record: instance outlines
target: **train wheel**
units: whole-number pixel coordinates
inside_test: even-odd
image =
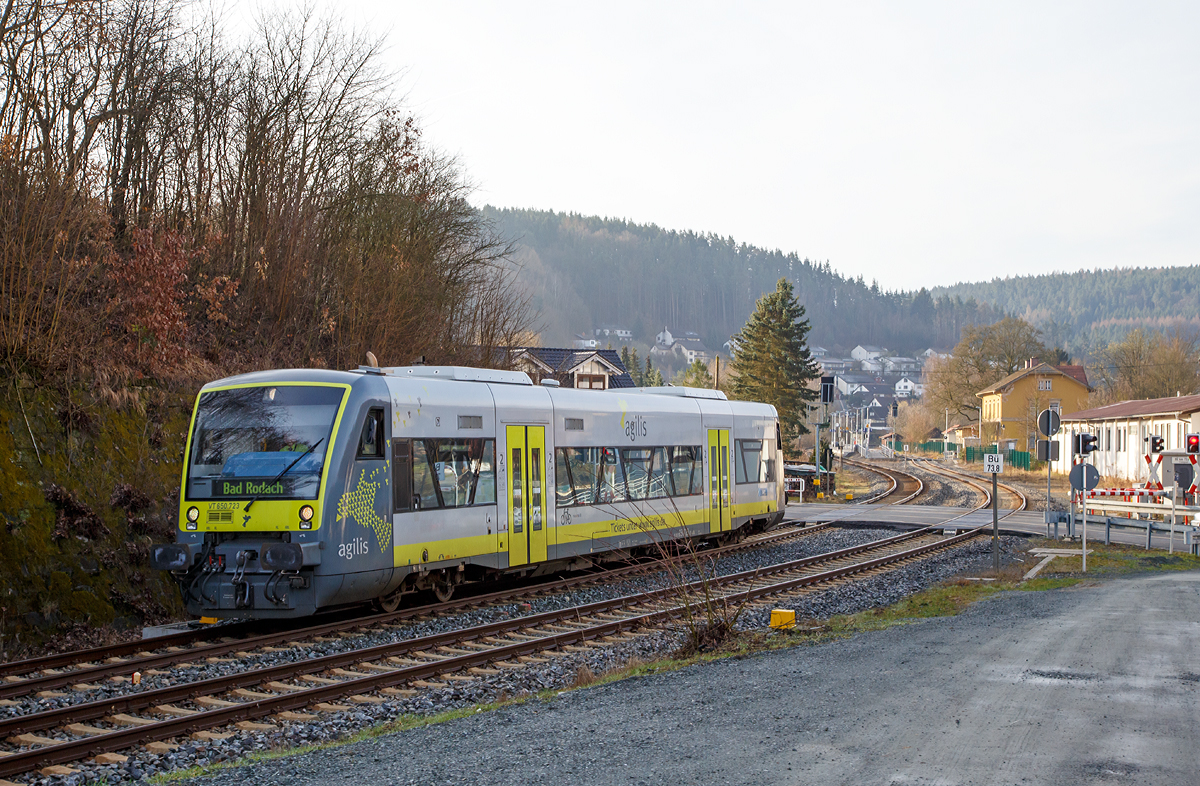
[[[455,584],[449,579],[443,580],[434,580],[432,584],[432,591],[439,602],[447,602],[453,597]]]
[[[397,591],[391,595],[378,598],[375,602],[381,610],[386,613],[391,613],[396,611],[399,607],[403,597],[401,592]]]

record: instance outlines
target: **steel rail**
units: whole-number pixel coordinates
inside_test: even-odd
[[[914,475],[893,469],[887,470],[858,461],[850,460],[849,463],[853,466],[888,477],[892,482],[892,487],[883,493],[859,502],[862,505],[873,504],[880,500],[885,499],[897,490],[900,482],[895,475],[905,475],[917,483],[917,491],[895,502],[887,504],[906,504],[921,494],[924,490],[924,482]]]
[[[506,620],[475,627],[359,649],[243,672],[44,711],[0,720],[0,738],[55,727],[67,722],[99,718],[117,712],[134,711],[200,695],[210,695],[234,689],[326,670],[364,661],[403,654],[481,636],[536,626],[569,617],[605,612],[665,596],[679,588],[669,587],[634,595],[599,601],[576,607]],[[933,532],[932,527],[767,567],[714,578],[710,582],[726,583],[793,570],[891,546]],[[7,758],[0,758],[0,771]],[[700,582],[690,586],[703,586]]]
[[[118,750],[143,742],[167,739],[186,733],[265,716],[319,702],[390,687],[408,682],[557,648],[672,619],[685,614],[686,604],[592,625],[569,632],[560,632],[425,664],[405,666],[392,671],[350,679],[333,684],[250,701],[100,735],[0,757],[0,776],[22,773],[39,766],[76,761],[88,755]],[[982,527],[959,535],[862,562],[735,593],[732,597],[748,601],[859,573],[950,547],[980,534]],[[459,642],[495,636],[494,632],[546,624],[550,619],[534,624],[540,618],[580,617],[612,609],[613,600],[517,620],[510,620],[434,637],[437,641],[456,636]],[[357,662],[388,656],[397,645],[384,645],[352,653],[343,653],[293,666],[307,666],[329,660],[319,671],[354,654]],[[625,599],[625,608],[635,608],[668,595],[705,588],[706,582],[697,582],[684,588],[672,587]],[[204,682],[143,694],[147,696],[174,691],[185,691],[174,696],[175,700],[193,695]],[[760,575],[762,571],[749,571],[716,579],[721,586]],[[876,547],[925,534],[919,531],[863,545]],[[114,711],[124,700],[99,702],[104,713]],[[264,683],[277,668],[255,674],[253,684]],[[853,551],[862,552],[863,547],[851,547],[825,556]],[[97,716],[70,716],[79,721]],[[427,638],[422,648],[436,646]],[[421,640],[413,640],[402,645],[416,645]],[[595,606],[610,608],[585,611]],[[811,563],[816,557],[798,561]],[[220,678],[205,683],[224,681]]]
[[[941,466],[928,459],[913,459],[918,462],[928,471],[936,475],[947,476],[974,487],[983,492],[986,502],[982,507],[987,507],[991,502],[991,495],[985,480],[969,473]],[[1006,515],[1024,510],[1028,504],[1028,500],[1025,494],[1019,489],[1009,484],[998,482],[997,487],[1018,498],[1020,502],[1018,507],[1009,511]]]
[[[286,629],[278,632],[195,646],[175,651],[163,651],[176,645],[176,636],[142,640],[109,648],[98,648],[8,664],[0,676],[31,673],[103,658],[106,663],[61,673],[48,674],[0,683],[0,699],[12,698],[80,683],[87,683],[146,669],[158,668],[199,658],[205,658],[333,633],[499,603],[571,589],[583,585],[611,581],[660,569],[663,559],[526,586],[466,597],[444,602],[300,628]],[[829,523],[821,523],[778,532],[704,551],[704,555],[716,555],[766,546],[827,528]],[[123,656],[137,655],[114,663],[111,659]],[[208,632],[223,632],[232,626],[223,626]],[[152,650],[161,651],[146,655],[138,655]]]

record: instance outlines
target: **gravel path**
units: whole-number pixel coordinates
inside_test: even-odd
[[[292,756],[220,773],[191,783],[304,786],[345,781],[397,784],[469,784],[564,783],[592,786],[623,784],[1011,784],[1194,784],[1198,684],[1193,655],[1200,646],[1198,574],[1116,580],[1071,590],[1003,593],[954,617],[929,620],[814,646],[801,646],[741,659],[728,659],[565,694],[318,753]]]

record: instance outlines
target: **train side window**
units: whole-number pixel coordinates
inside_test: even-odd
[[[650,467],[653,455],[651,450],[647,448],[622,448],[620,452],[625,474],[629,500],[642,500],[648,497],[650,477]]]
[[[482,445],[482,454],[478,463],[476,487],[473,498],[472,503],[476,505],[496,503],[495,441],[491,439],[485,439]]]
[[[381,459],[385,457],[384,436],[384,411],[379,408],[372,408],[368,413],[364,422],[356,457],[362,459]]]
[[[599,502],[603,504],[627,501],[626,479],[615,448],[602,448],[602,477]]]
[[[412,492],[414,504],[418,509],[436,509],[442,507],[441,500],[441,490],[437,481],[436,470],[434,465],[437,455],[436,440],[413,440],[413,485]],[[431,452],[429,443],[433,443]]]
[[[697,448],[688,446],[667,448],[670,454],[670,473],[674,488],[672,496],[685,496],[696,493],[702,493],[704,478],[700,469]]]
[[[666,448],[659,447],[653,449],[651,465],[649,476],[649,489],[648,498],[652,499],[663,498],[674,495],[670,474],[667,470]]]
[[[703,494],[705,490],[704,485],[703,460],[703,446],[695,446],[691,448],[693,457],[693,465],[691,494]]]
[[[555,502],[557,507],[563,507],[570,506],[573,502],[573,496],[572,481],[567,456],[566,449],[560,447],[555,450],[556,470],[556,498]]]
[[[560,473],[559,482],[559,506],[595,505],[599,499],[599,479],[601,475],[600,460],[601,448],[563,448],[556,449],[557,457],[566,467],[566,473]],[[565,478],[569,478],[570,488],[564,488],[562,484]]]
[[[735,483],[742,484],[763,482],[763,440],[735,440]]]
[[[394,512],[404,512],[412,509],[412,500],[411,444],[408,439],[392,439],[392,475]]]

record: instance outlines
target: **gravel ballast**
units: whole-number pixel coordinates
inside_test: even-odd
[[[1200,605],[1195,603],[1198,576],[1194,574],[1121,579],[1067,590],[1002,593],[954,617],[933,619],[820,644],[719,661],[577,691],[327,751],[272,760],[190,781],[194,784],[313,785],[352,779],[362,783],[459,784],[569,783],[590,786],[617,784],[936,784],[1049,783],[1077,786],[1088,784],[1190,784],[1195,782],[1195,653],[1200,645]]]
[[[344,712],[322,713],[317,721],[279,723],[279,729],[267,732],[239,732],[226,741],[189,742],[170,754],[125,751],[132,759],[124,765],[74,764],[80,775],[32,780],[39,784],[78,783],[99,779],[136,779],[179,768],[237,760],[249,754],[338,739],[402,715],[426,715],[546,690],[560,690],[572,684],[583,667],[598,675],[633,661],[653,660],[669,655],[682,643],[678,631],[655,631],[619,645],[591,650],[468,682],[452,682],[448,687],[373,705],[358,705]],[[663,586],[667,578],[659,574],[537,599],[527,604],[495,607],[419,622],[400,630],[369,633],[343,641],[320,643],[290,652],[265,654],[237,664],[202,664],[187,673],[187,679],[245,670],[285,659],[294,660],[467,627],[510,616],[522,616],[640,592]],[[799,617],[819,619],[891,603],[991,558],[989,545],[983,541],[963,545],[933,557],[865,580],[803,595],[791,604]],[[834,529],[777,545],[722,557],[710,569],[719,575],[740,572],[893,536],[895,532],[885,529]],[[738,623],[746,629],[766,626],[767,610],[745,613]],[[171,676],[144,679],[142,688],[170,684]],[[43,699],[26,703],[46,708],[63,699]],[[1019,548],[1019,539],[1005,539],[1005,549]]]

